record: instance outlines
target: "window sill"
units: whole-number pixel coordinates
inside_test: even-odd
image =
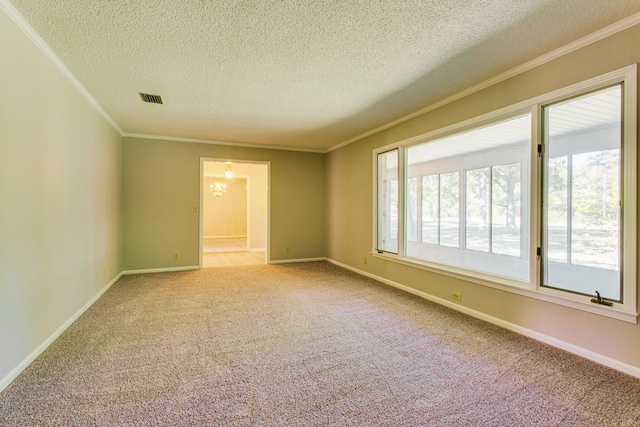
[[[599,315],[634,324],[638,324],[638,313],[631,311],[624,310],[618,307],[609,307],[590,303],[588,297],[574,295],[560,296],[558,291],[532,289],[528,283],[457,268],[451,267],[387,253],[379,253],[373,250],[371,253],[373,257],[415,268],[478,284],[559,305]]]

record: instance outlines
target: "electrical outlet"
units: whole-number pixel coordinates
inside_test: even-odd
[[[180,259],[179,258],[179,253],[175,252],[173,255],[173,259],[176,260]]]
[[[197,205],[193,205],[193,212],[196,213],[198,212],[199,208],[199,206]]]
[[[289,254],[290,250],[289,247],[286,247],[285,250],[285,254]]]
[[[460,292],[457,292],[453,291],[451,296],[453,300],[461,301],[462,300],[462,296]]]
[[[367,264],[367,258],[365,255],[364,260],[364,264]]]

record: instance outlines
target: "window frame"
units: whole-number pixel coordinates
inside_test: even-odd
[[[374,190],[374,199],[376,202],[374,205],[374,238],[373,249],[378,253],[385,253],[398,255],[400,250],[400,242],[404,240],[404,222],[400,217],[404,212],[404,199],[404,195],[401,193],[404,189],[403,179],[401,175],[401,170],[405,168],[400,168],[401,156],[402,150],[398,147],[393,147],[389,149],[380,151],[374,154],[374,160],[375,180],[373,188]],[[381,247],[380,243],[379,234],[382,227],[379,215],[380,211],[380,207],[378,203],[381,193],[380,182],[378,179],[378,174],[380,162],[380,156],[395,151],[398,163],[397,170],[398,202],[397,211],[397,232],[398,236],[397,241],[397,252],[392,252],[386,247]],[[389,191],[391,188],[389,183]]]
[[[373,212],[373,256],[379,258],[498,289],[636,324],[638,323],[637,302],[637,205],[638,201],[637,184],[637,146],[638,141],[637,124],[637,63],[491,112],[373,150],[373,177],[374,185]],[[405,216],[407,168],[406,151],[411,147],[466,132],[525,114],[532,114],[529,174],[529,210],[522,206],[523,221],[525,215],[529,215],[529,281],[525,282],[466,269],[408,257],[406,251],[408,242],[404,224]],[[543,147],[543,130],[544,106],[599,90],[617,84],[622,84],[623,109],[622,114],[622,151],[621,226],[625,230],[622,237],[622,303],[614,302],[611,307],[592,303],[589,296],[541,286],[541,258],[535,255],[542,244],[542,224],[541,195],[543,190],[541,176],[543,156],[538,157],[538,146]],[[398,254],[380,253],[375,249],[377,240],[376,230],[377,218],[377,154],[398,148],[399,168],[399,206],[401,211],[398,216]],[[526,160],[520,167],[525,168]]]

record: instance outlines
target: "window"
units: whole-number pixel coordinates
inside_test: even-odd
[[[466,249],[489,252],[490,206],[490,167],[466,170],[466,189],[465,204],[466,208],[465,229],[465,245]]]
[[[521,162],[504,165],[495,166],[491,167],[491,197],[492,203],[491,220],[491,253],[520,257],[521,252],[521,216],[520,201],[521,173]]]
[[[421,199],[422,197],[422,237],[421,241],[424,243],[439,244],[440,240],[440,219],[439,196],[439,175],[430,175],[426,176],[422,176]]]
[[[544,107],[545,117],[545,157],[543,173],[546,177],[543,198],[549,201],[543,204],[544,235],[545,249],[543,286],[589,295],[594,295],[597,290],[604,298],[620,302],[622,298],[620,274],[621,236],[622,227],[620,211],[622,169],[621,154],[622,102],[622,84],[577,98],[559,102]]]
[[[398,176],[399,171],[398,164],[398,149],[378,154],[377,158],[378,172],[377,199],[379,200],[377,213],[378,221],[377,233],[378,239],[376,248],[380,251],[385,251],[394,253],[398,253],[398,207],[399,199]]]
[[[430,261],[521,280],[529,280],[529,265],[528,252],[523,256],[522,246],[523,224],[521,208],[522,200],[522,164],[530,157],[531,115],[526,114],[461,134],[408,148],[406,156],[407,160],[408,182],[421,176],[422,188],[418,195],[421,199],[418,204],[422,206],[422,237],[418,243],[407,234],[407,245],[405,255],[419,260]],[[408,190],[407,197],[407,210],[412,210],[412,200]]]
[[[519,257],[521,253],[521,212],[520,208],[521,162],[511,164],[480,168],[466,171],[466,225],[465,229],[466,249]]]
[[[423,214],[422,221],[423,243],[431,243],[444,246],[457,247],[459,230],[459,177],[457,171],[435,175],[423,176],[421,193]]]
[[[637,139],[637,72],[636,65],[419,137],[374,151],[376,162],[378,228],[375,242],[378,252],[392,252],[395,256],[387,258],[509,291],[625,320],[636,322],[636,238],[637,164],[635,143]]]
[[[440,207],[440,239],[439,243],[444,246],[459,247],[459,174],[456,170],[455,172],[444,173],[440,175],[439,185]]]
[[[407,185],[407,217],[406,221],[407,227],[407,240],[412,241],[417,241],[418,226],[417,225],[418,218],[417,217],[418,213],[417,208],[417,177],[408,178]]]

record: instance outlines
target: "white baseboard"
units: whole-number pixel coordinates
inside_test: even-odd
[[[127,270],[122,272],[121,274],[124,275],[143,274],[150,273],[171,272],[182,271],[199,269],[201,267],[197,265],[195,266],[172,267],[166,268],[140,269],[138,270]]]
[[[373,279],[433,302],[447,307],[495,325],[561,349],[585,358],[595,362],[638,378],[640,378],[640,368],[603,355],[549,336],[504,320],[458,304],[454,303],[450,301],[384,278],[350,266],[328,258],[325,258],[328,262],[356,273]]]
[[[115,283],[122,277],[123,273],[121,272],[104,287],[82,307],[55,331],[23,360],[3,378],[0,381],[0,393],[27,367],[45,350],[75,321],[90,307]]]
[[[249,251],[252,252],[266,252],[266,248],[250,248]]]
[[[204,239],[217,239],[236,238],[245,238],[248,236],[244,235],[231,235],[227,236],[203,236]]]
[[[273,260],[269,261],[269,264],[283,264],[294,263],[311,262],[324,261],[328,261],[328,259],[324,257],[317,257],[315,258],[294,259],[278,260]]]

